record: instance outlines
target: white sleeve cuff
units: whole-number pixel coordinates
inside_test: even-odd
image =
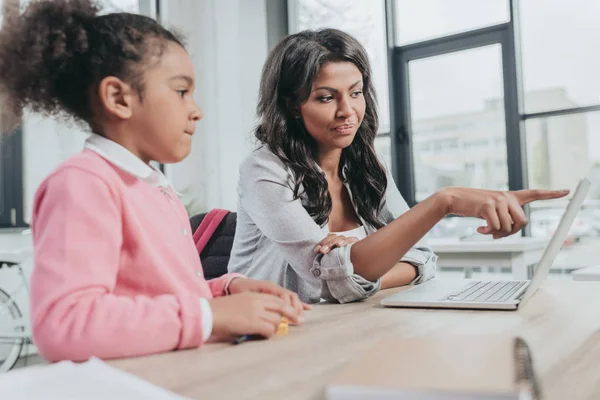
[[[203,342],[206,342],[209,338],[212,332],[213,326],[213,316],[211,308],[208,300],[204,298],[199,298],[201,310],[202,322]]]

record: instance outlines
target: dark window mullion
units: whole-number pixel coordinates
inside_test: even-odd
[[[9,227],[23,227],[27,226],[23,218],[23,158],[22,154],[23,150],[22,141],[23,139],[22,130],[19,126],[13,133],[2,133],[0,151],[0,159],[1,167],[0,171],[1,189],[0,194],[2,197],[0,213],[0,227],[4,228]]]

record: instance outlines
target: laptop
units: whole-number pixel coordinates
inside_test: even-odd
[[[534,294],[546,278],[553,263],[581,207],[590,187],[590,181],[586,177],[579,182],[575,192],[563,214],[556,230],[546,247],[537,266],[536,270],[531,281],[519,281],[515,280],[507,281],[483,281],[467,279],[434,279],[382,299],[381,305],[389,307],[434,308],[456,308],[501,310],[515,310],[524,305]]]

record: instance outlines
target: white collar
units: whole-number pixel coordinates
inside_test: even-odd
[[[157,168],[144,162],[127,149],[119,144],[111,140],[97,134],[92,134],[86,141],[84,147],[95,152],[122,170],[155,187],[167,187],[171,185],[167,177]]]

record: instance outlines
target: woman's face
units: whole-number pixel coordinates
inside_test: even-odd
[[[331,62],[324,65],[314,81],[307,101],[299,107],[300,116],[307,131],[318,144],[320,152],[336,149],[342,149],[350,146],[364,117],[366,105],[363,93],[363,81],[361,72],[352,62]]]

